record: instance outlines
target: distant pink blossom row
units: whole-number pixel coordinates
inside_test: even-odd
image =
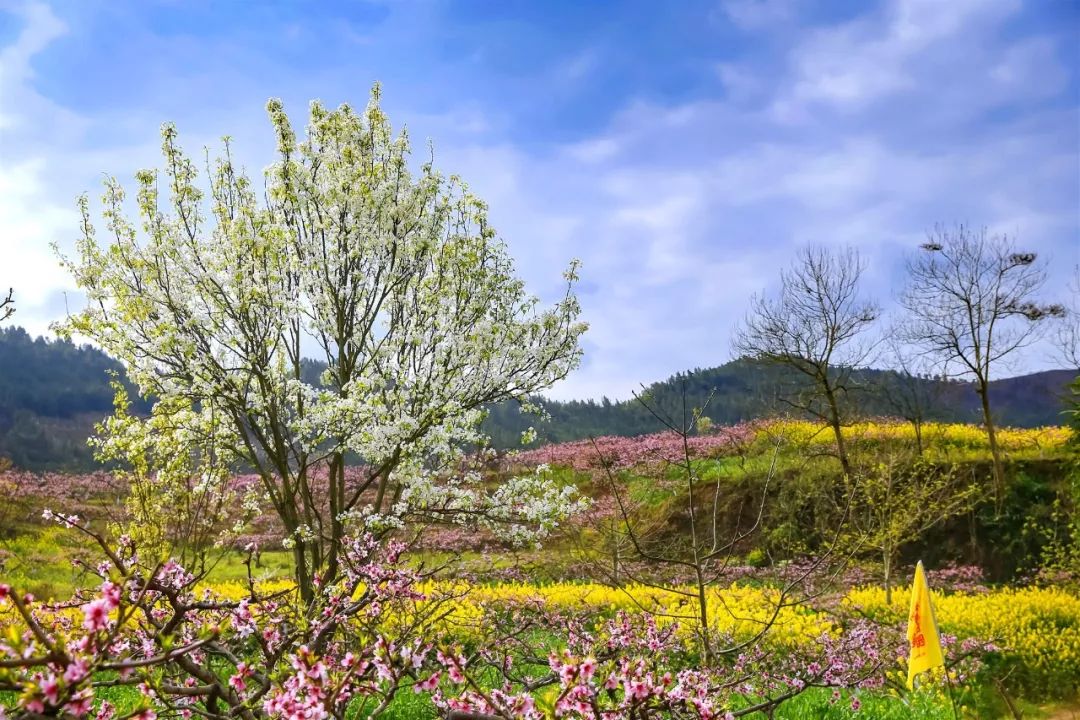
[[[61,500],[69,502],[79,502],[100,498],[107,495],[126,494],[127,486],[105,470],[82,474],[71,474],[55,472],[40,473],[11,469],[0,473],[0,487],[3,487],[5,496],[12,496],[12,492],[21,495],[31,495],[38,498]]]
[[[547,445],[518,453],[507,458],[507,465],[528,467],[544,464],[566,467],[582,471],[609,467],[614,470],[626,469],[637,465],[678,462],[684,459],[687,448],[691,457],[708,457],[717,455],[752,440],[764,424],[760,421],[752,421],[731,426],[718,427],[706,433],[687,438],[685,449],[682,438],[677,432],[668,431],[632,437],[612,436]]]

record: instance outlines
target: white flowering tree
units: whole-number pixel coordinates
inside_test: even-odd
[[[565,296],[548,309],[527,293],[487,218],[487,207],[457,177],[440,175],[429,161],[411,169],[407,134],[393,134],[375,87],[365,112],[312,104],[306,138],[298,139],[279,100],[267,103],[279,157],[266,173],[263,193],[233,162],[227,137],[222,155],[208,164],[202,185],[198,166],[181,151],[173,125],[162,127],[164,169],[138,172],[137,221],[125,213],[125,190],[114,178],[105,181],[102,233],[94,228],[87,199],[81,198],[82,234],[74,256],[62,259],[89,300],[85,309],[62,325],[61,331],[90,337],[121,362],[142,393],[157,399],[152,419],[135,418],[120,409],[103,427],[101,455],[128,459],[142,482],[160,485],[160,498],[180,479],[200,478],[194,490],[209,495],[238,464],[253,468],[289,536],[300,592],[310,599],[316,580],[327,582],[340,573],[341,543],[354,525],[392,525],[416,516],[480,517],[524,537],[516,516],[550,528],[550,515],[569,506],[540,476],[514,480],[513,489],[489,492],[439,471],[457,467],[461,446],[477,441],[484,405],[533,393],[562,378],[579,362],[580,308],[573,292],[577,264],[568,267]],[[362,479],[346,482],[346,454],[358,454],[366,467]],[[318,383],[306,380],[303,372],[308,356],[327,365]]]

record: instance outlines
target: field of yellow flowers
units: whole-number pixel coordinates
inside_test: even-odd
[[[989,448],[985,429],[981,425],[927,422],[922,425],[923,444],[932,452],[946,456],[968,453],[987,453]],[[1018,457],[1041,457],[1061,449],[1072,438],[1072,430],[1064,426],[1050,426],[1038,428],[998,428],[996,434],[1001,449]],[[806,420],[775,420],[763,424],[757,437],[782,437],[796,445],[830,444],[835,441],[831,431],[826,425]],[[842,429],[845,439],[855,442],[865,441],[874,442],[888,441],[910,443],[915,442],[915,429],[911,423],[898,421],[874,420],[849,424]]]
[[[1025,674],[1028,684],[1061,683],[1080,684],[1080,597],[1059,588],[1022,587],[1000,589],[981,593],[961,592],[940,595],[934,598],[935,616],[941,631],[963,638],[974,637],[990,641],[1002,648],[1002,654],[1018,672]],[[892,604],[887,604],[884,589],[872,587],[851,589],[844,601],[846,605],[872,618],[885,622],[900,622],[906,617],[910,589],[894,593]]]
[[[431,596],[455,597],[452,612],[446,619],[458,628],[482,632],[477,623],[486,607],[497,606],[511,608],[535,604],[548,611],[610,616],[620,611],[653,614],[660,626],[678,622],[688,643],[693,641],[689,629],[697,609],[685,594],[646,585],[629,585],[619,588],[593,583],[554,583],[550,584],[504,583],[472,587],[460,582],[432,582],[422,588]],[[768,625],[770,641],[776,645],[794,645],[808,642],[837,628],[829,617],[808,607],[780,603],[778,592],[772,589],[733,584],[726,589],[710,588],[707,595],[713,629],[718,635],[743,640],[756,635]]]
[[[956,636],[957,640],[975,639],[1000,648],[994,659],[1001,675],[1009,675],[1014,686],[1025,688],[1033,697],[1066,695],[1080,684],[1080,598],[1059,588],[1023,587],[974,592],[935,593],[935,614],[942,632]],[[693,611],[684,595],[647,586],[629,586],[618,589],[593,583],[558,583],[543,585],[507,583],[468,588],[460,584],[432,583],[425,589],[432,594],[451,594],[458,597],[447,621],[462,631],[475,632],[482,607],[495,604],[511,607],[535,602],[550,610],[611,615],[618,611],[654,613],[658,623],[687,621]],[[863,616],[895,629],[905,626],[910,589],[895,592],[892,605],[886,605],[884,590],[877,587],[851,588],[835,608],[782,607],[764,640],[774,648],[811,642],[825,633],[841,633],[842,617]],[[775,608],[776,590],[737,584],[724,589],[714,587],[709,593],[712,622],[717,633],[737,641],[754,635],[762,629]],[[898,669],[907,659],[897,656]],[[686,642],[693,642],[689,631],[685,632]]]
[[[1080,597],[1058,588],[1024,587],[971,592],[934,593],[935,614],[941,631],[963,640],[971,637],[1000,647],[1000,662],[1027,687],[1056,694],[1080,683]],[[441,630],[463,641],[483,641],[483,611],[493,606],[511,607],[537,606],[549,611],[611,616],[619,611],[652,613],[660,624],[689,620],[694,610],[682,593],[636,584],[620,588],[593,583],[502,583],[479,585],[447,580],[427,582],[419,588],[431,598],[438,598]],[[892,604],[886,604],[884,590],[878,587],[863,587],[850,589],[833,609],[790,606],[781,608],[765,640],[774,647],[812,642],[824,633],[842,633],[839,615],[859,615],[892,627],[903,626],[910,590],[895,591]],[[710,588],[709,595],[712,620],[718,633],[736,640],[758,634],[775,609],[776,590],[735,583],[727,588]],[[214,584],[216,593],[238,599],[248,591],[239,583]],[[286,589],[289,581],[273,581],[260,587],[265,593]]]

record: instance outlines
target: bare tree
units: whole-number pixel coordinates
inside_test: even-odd
[[[989,396],[989,385],[993,371],[1036,338],[1041,322],[1047,318],[1065,314],[1062,306],[1040,304],[1035,299],[1047,276],[1035,253],[1018,251],[1011,238],[959,225],[954,228],[936,226],[919,252],[907,261],[908,283],[899,300],[909,314],[904,329],[905,339],[918,347],[925,355],[938,361],[946,375],[973,378],[981,403],[983,419],[993,458],[995,482],[999,493],[1004,487],[1004,473]]]
[[[936,396],[941,389],[932,361],[903,342],[900,324],[894,324],[885,333],[884,344],[887,361],[895,371],[881,382],[881,393],[889,407],[901,418],[913,425],[917,455],[922,457],[925,445],[923,434],[924,425],[937,402]]]
[[[849,393],[852,388],[852,370],[866,363],[874,346],[863,335],[880,315],[879,306],[860,295],[859,282],[866,265],[854,249],[831,250],[821,246],[810,246],[801,250],[792,266],[781,274],[781,289],[778,297],[754,296],[743,326],[736,331],[733,346],[737,354],[789,367],[798,372],[806,381],[782,393],[780,400],[800,411],[816,417],[828,424],[835,436],[838,457],[845,475],[851,476],[852,466],[841,429],[850,413]]]
[[[646,519],[644,525],[620,487],[609,462],[601,464],[616,504],[616,521],[621,539],[626,541],[619,577],[609,573],[613,583],[644,611],[689,625],[696,632],[706,666],[723,656],[734,656],[756,645],[774,626],[785,609],[805,606],[825,591],[846,566],[850,558],[841,552],[840,538],[846,524],[847,506],[843,507],[836,528],[823,533],[824,540],[817,556],[773,576],[775,594],[766,600],[764,617],[756,620],[729,606],[712,589],[731,584],[741,552],[762,532],[783,437],[774,438],[767,476],[751,498],[732,499],[732,485],[720,475],[710,481],[702,477],[690,446],[690,438],[699,431],[712,394],[702,408],[688,409],[684,384],[682,418],[674,418],[639,394],[635,398],[661,424],[678,438],[680,447],[674,457],[664,458],[664,477],[672,470],[680,486],[675,494],[675,510],[685,518],[685,527],[670,541],[654,536],[655,526]],[[678,608],[662,611],[644,605],[634,590],[639,587],[657,588],[683,597]],[[717,621],[720,616],[756,624],[750,638],[726,643],[716,630]],[[675,581],[639,573],[639,569],[674,571]]]
[[[13,289],[9,289],[7,295],[0,302],[0,321],[3,321],[12,316],[15,311],[13,293]]]

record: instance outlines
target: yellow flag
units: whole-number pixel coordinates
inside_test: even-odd
[[[913,585],[907,633],[910,648],[908,677],[907,684],[909,689],[913,689],[915,675],[939,666],[944,666],[944,662],[939,635],[931,603],[930,594],[923,566],[921,561],[917,564]]]

